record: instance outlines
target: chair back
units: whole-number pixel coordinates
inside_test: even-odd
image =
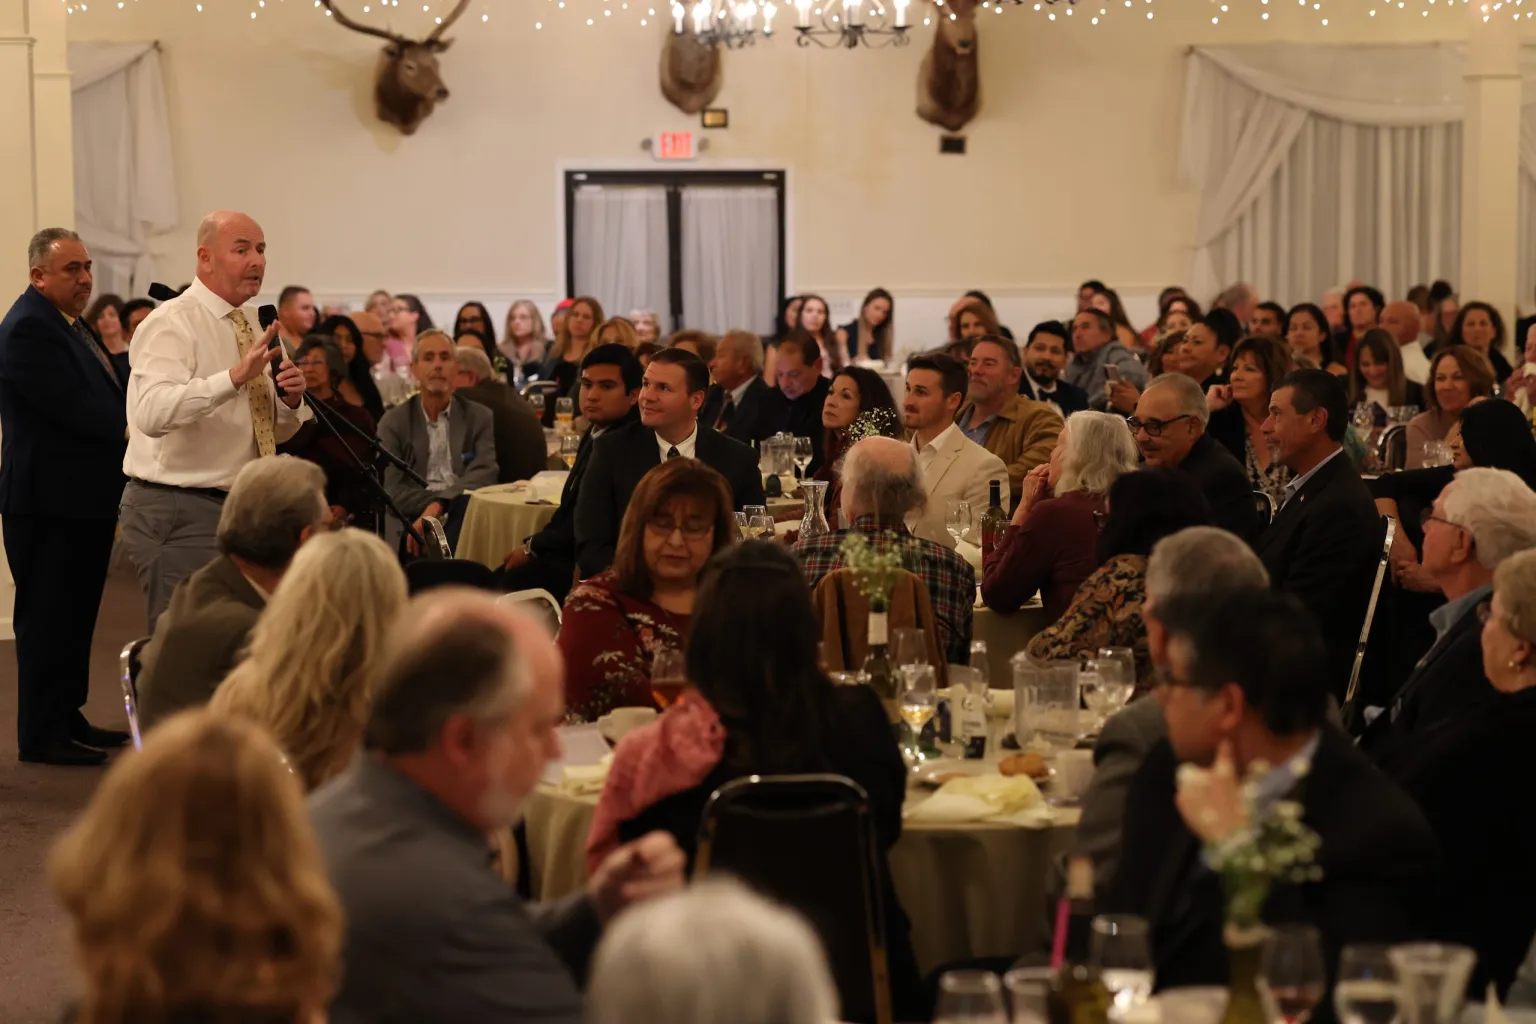
[[[415,560],[405,565],[409,593],[413,595],[439,587],[455,585],[475,588],[493,592],[498,590],[492,570],[481,563],[465,559],[446,558],[439,560]]]
[[[829,671],[858,671],[868,654],[868,632],[869,600],[858,590],[856,572],[843,567],[827,574],[818,584],[813,594],[813,606],[821,623],[825,668]],[[913,628],[924,630],[931,664],[935,666],[938,687],[947,686],[946,654],[940,642],[930,596],[922,580],[910,571],[900,570],[892,592],[887,615],[888,628],[893,634],[896,629]]]
[[[719,871],[732,875],[762,894],[795,909],[809,920],[822,942],[840,996],[843,1020],[889,1022],[891,1017],[884,917],[875,827],[867,793],[853,781],[837,774],[739,777],[716,790],[706,805],[697,846],[694,879]]]
[[[422,557],[428,559],[449,559],[453,557],[453,553],[448,543],[441,520],[436,517],[428,516],[422,518],[425,545],[422,552]]]
[[[559,388],[559,382],[555,380],[533,380],[524,385],[520,393],[524,397],[536,394],[549,395],[554,393]]]
[[[1385,525],[1383,545],[1371,588],[1362,629],[1360,633],[1343,706],[1343,716],[1346,724],[1355,717],[1354,703],[1367,645],[1382,586],[1387,572],[1392,545],[1396,534],[1397,522],[1391,517],[1383,517]]]
[[[543,619],[552,636],[557,635],[562,623],[562,610],[560,604],[549,591],[542,589],[530,589],[505,594],[497,600],[498,604],[508,606],[519,605]]]
[[[1399,423],[1391,425],[1384,429],[1377,442],[1377,456],[1386,473],[1404,469],[1407,462],[1408,448],[1407,425]]]
[[[1266,528],[1272,523],[1277,511],[1276,504],[1273,498],[1266,491],[1260,490],[1253,491],[1255,508],[1259,516],[1261,528]]]
[[[132,742],[136,750],[142,750],[142,736],[137,707],[138,696],[137,689],[137,679],[141,666],[141,653],[151,638],[143,637],[130,642],[124,646],[120,654],[120,681],[123,694],[125,711],[129,723]]]

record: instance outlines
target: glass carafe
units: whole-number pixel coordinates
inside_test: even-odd
[[[825,513],[825,504],[828,486],[827,481],[806,480],[801,483],[805,504],[803,517],[799,529],[799,537],[803,539],[823,535],[831,532]]]

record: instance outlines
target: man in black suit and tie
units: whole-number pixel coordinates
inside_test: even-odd
[[[772,433],[764,419],[765,399],[773,390],[762,378],[764,351],[762,341],[757,335],[744,331],[729,331],[721,338],[709,367],[716,383],[710,387],[699,421],[730,438],[749,444],[769,437]]]
[[[80,712],[88,696],[91,643],[111,555],[118,509],[125,481],[126,420],[124,387],[103,345],[82,318],[93,287],[90,255],[75,232],[55,227],[36,234],[29,247],[30,285],[0,323],[0,525],[15,586],[14,623],[18,677],[18,742],[21,761],[68,765],[102,765],[106,749],[126,744],[128,733],[93,727]]]
[[[708,369],[701,359],[686,350],[671,348],[657,352],[644,372],[639,399],[640,421],[604,437],[594,445],[591,461],[577,497],[575,523],[577,563],[583,579],[612,566],[621,522],[634,490],[642,477],[665,458],[696,458],[719,472],[731,487],[733,507],[764,503],[763,481],[752,449],[697,422],[708,386]]]
[[[1297,595],[1318,621],[1327,653],[1326,668],[1331,693],[1343,702],[1383,540],[1383,527],[1371,495],[1341,445],[1348,419],[1347,397],[1339,379],[1325,370],[1297,370],[1284,377],[1274,390],[1263,430],[1278,460],[1296,474],[1286,487],[1282,505],[1256,547],[1271,577],[1273,588]]]
[[[1136,914],[1148,919],[1157,988],[1227,984],[1228,965],[1223,936],[1225,901],[1220,875],[1208,865],[1209,851],[1227,838],[1193,810],[1194,831],[1175,802],[1180,764],[1231,766],[1234,777],[1207,776],[1207,786],[1230,789],[1247,781],[1262,815],[1283,799],[1300,803],[1302,822],[1319,836],[1320,881],[1276,882],[1260,913],[1265,924],[1306,923],[1320,930],[1325,965],[1336,965],[1343,945],[1362,942],[1390,944],[1423,937],[1426,889],[1439,857],[1435,837],[1414,802],[1355,749],[1345,735],[1326,723],[1328,691],[1322,672],[1324,653],[1315,623],[1296,597],[1258,588],[1180,595],[1158,605],[1158,617],[1167,636],[1168,661],[1160,690],[1168,736],[1152,748],[1126,793],[1120,862],[1105,903],[1107,912]]]
[[[1047,321],[1036,325],[1023,352],[1024,370],[1019,383],[1019,393],[1027,397],[1051,405],[1065,418],[1073,413],[1088,409],[1088,396],[1083,390],[1061,379],[1061,375],[1071,357],[1073,350],[1068,330],[1059,322]]]
[[[546,589],[561,603],[573,585],[576,567],[575,515],[581,483],[591,463],[592,452],[597,438],[639,422],[637,403],[643,368],[631,350],[620,344],[606,344],[589,351],[582,360],[579,371],[579,413],[591,425],[582,437],[576,458],[563,487],[560,506],[542,530],[524,540],[519,548],[508,554],[502,569],[497,572],[497,584],[509,592],[528,589]]]
[[[824,433],[821,416],[832,382],[822,375],[823,355],[818,342],[802,329],[798,328],[778,344],[774,365],[779,387],[771,389],[765,401],[766,436],[781,432],[811,439],[814,455],[806,471],[813,474],[820,468]]]

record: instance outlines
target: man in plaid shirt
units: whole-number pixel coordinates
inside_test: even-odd
[[[939,632],[939,643],[951,664],[968,663],[976,587],[975,570],[962,556],[938,543],[911,535],[905,524],[905,515],[922,507],[927,499],[913,446],[889,438],[873,437],[857,442],[847,453],[842,473],[842,510],[853,527],[800,541],[794,546],[812,590],[826,574],[843,566],[840,547],[845,536],[852,531],[871,535],[890,530],[906,538],[913,550],[906,567],[926,583]]]

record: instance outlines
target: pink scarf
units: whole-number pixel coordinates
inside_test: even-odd
[[[658,719],[628,734],[618,744],[591,826],[586,847],[586,866],[589,877],[619,845],[619,826],[665,798],[699,785],[722,759],[726,733],[713,707],[698,692],[690,691]]]

